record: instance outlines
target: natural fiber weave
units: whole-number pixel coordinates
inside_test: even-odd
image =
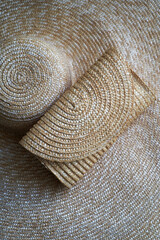
[[[151,104],[154,99],[153,95],[135,74],[132,74],[122,57],[115,50],[111,50],[98,60],[85,75],[71,88],[67,91],[62,96],[41,119],[20,141],[21,145],[34,154],[39,157],[42,162],[51,171],[68,187],[72,187],[93,165],[107,150],[130,123]],[[49,163],[45,160],[61,162],[63,164],[55,163]],[[69,161],[73,163],[68,164]]]
[[[59,93],[64,91],[67,87],[71,85],[70,72],[68,60],[66,56],[52,44],[48,44],[45,42],[35,38],[22,38],[22,37],[17,40],[9,41],[2,46],[1,51],[1,59],[2,63],[1,68],[1,80],[0,84],[1,90],[1,103],[0,107],[1,119],[1,124],[14,128],[19,127],[23,128],[27,125],[33,124],[50,106],[59,95]]]
[[[14,2],[8,1],[10,3],[9,18],[3,17],[3,24],[0,31],[1,43],[1,53],[0,51],[2,65],[1,72],[1,85],[2,93],[0,101],[0,112],[1,116],[0,121],[1,124],[15,129],[18,127],[22,129],[26,129],[32,126],[37,120],[66,89],[76,82],[79,77],[94,63],[96,59],[102,55],[106,48],[111,45],[111,41],[106,30],[100,28],[101,24],[95,21],[85,14],[81,17],[81,10],[75,9],[72,1],[68,6],[64,6],[66,11],[63,13],[63,8],[59,10],[57,17],[57,7],[56,2],[48,1],[39,5],[20,1],[19,10],[15,9]],[[4,15],[7,8],[7,1],[1,4]],[[14,24],[15,18],[19,18],[18,26]],[[92,34],[92,38],[88,35],[88,31]],[[22,13],[26,11],[27,17]],[[79,29],[81,29],[81,33],[79,35]],[[39,18],[42,13],[43,17]]]
[[[134,88],[134,100],[133,104],[128,121],[126,123],[123,127],[121,131],[119,131],[119,134],[117,133],[116,137],[112,138],[111,139],[106,147],[93,154],[90,156],[78,161],[74,161],[70,163],[67,162],[61,163],[56,162],[48,161],[44,159],[40,159],[41,162],[52,172],[69,188],[73,187],[76,183],[76,182],[82,178],[85,173],[97,162],[112,145],[117,139],[118,138],[120,133],[124,130],[137,118],[139,114],[143,113],[146,107],[150,105],[155,99],[153,94],[150,91],[138,77],[132,72],[132,76]],[[26,144],[22,142],[22,145],[26,146]]]
[[[132,82],[127,71],[127,66],[116,53],[110,52],[109,54],[105,54],[95,65],[91,67],[90,71],[58,100],[44,116],[29,132],[20,143],[34,154],[47,160],[54,161],[68,162],[82,159],[95,153],[102,150],[104,148],[115,138],[127,122],[130,114],[133,103],[133,91]]]
[[[160,238],[159,226],[160,178],[159,174],[160,144],[160,114],[159,49],[160,30],[159,21],[159,0],[148,1],[140,0],[91,1],[31,0],[18,1],[6,0],[0,2],[1,11],[0,18],[0,46],[10,43],[23,37],[29,39],[38,38],[42,45],[49,46],[51,42],[57,48],[56,52],[62,52],[68,60],[72,80],[76,80],[113,44],[121,51],[124,58],[133,70],[155,94],[156,102],[149,107],[145,111],[117,140],[105,154],[75,186],[68,190],[47,170],[37,161],[35,157],[18,144],[20,140],[27,130],[18,130],[18,125],[14,124],[15,131],[1,127],[0,134],[0,152],[1,190],[0,194],[1,202],[1,213],[0,222],[2,239],[105,239],[109,240],[126,239],[133,239],[154,240]],[[32,120],[26,123],[27,128],[33,124]],[[68,86],[71,79],[67,79]],[[10,124],[3,121],[6,126]]]

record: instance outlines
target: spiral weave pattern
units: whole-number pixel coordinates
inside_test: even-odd
[[[76,84],[63,94],[51,108],[30,130],[20,141],[21,145],[37,156],[44,165],[50,170],[69,188],[73,186],[93,165],[107,150],[111,146],[126,127],[153,101],[154,97],[153,95],[133,71],[129,70],[128,66],[118,52],[112,49],[100,58],[80,80]]]
[[[1,49],[1,71],[0,82],[1,94],[0,105],[1,123],[4,125],[21,125],[25,126],[25,121],[27,124],[31,124],[45,112],[59,95],[59,93],[64,91],[67,87],[71,85],[70,72],[69,66],[63,53],[54,46],[40,39],[32,38],[20,38],[6,43]]]
[[[1,0],[0,5],[0,46],[3,52],[6,45],[20,38],[39,40],[50,48],[55,46],[57,51],[61,50],[62,55],[67,57],[66,66],[71,59],[72,73],[74,82],[96,62],[108,49],[108,43],[113,42],[134,71],[156,95],[156,102],[149,107],[141,116],[137,117],[152,101],[152,94],[137,78],[133,79],[133,108],[132,117],[137,119],[132,125],[125,130],[103,157],[98,155],[87,163],[86,159],[73,162],[55,162],[43,159],[47,167],[66,185],[75,186],[68,190],[46,169],[40,163],[33,154],[23,148],[19,143],[20,137],[16,137],[20,124],[16,124],[14,134],[13,129],[5,130],[3,126],[7,124],[5,114],[0,131],[0,158],[1,178],[0,183],[1,215],[0,219],[1,231],[1,239],[43,239],[47,240],[56,239],[64,240],[69,239],[85,239],[135,240],[139,239],[148,240],[160,239],[159,217],[160,167],[160,111],[159,50],[160,29],[159,20],[159,0],[117,0],[113,1],[105,0],[93,0],[89,1],[81,0]],[[15,122],[10,117],[11,128]],[[17,120],[16,123],[26,124],[28,123]],[[20,132],[22,137],[26,132],[25,130]],[[85,177],[75,184],[85,173]],[[94,164],[98,157],[98,162]],[[0,111],[0,120],[2,115]]]
[[[119,55],[113,51],[110,51],[110,53],[106,54],[91,68],[89,72],[61,97],[31,130],[23,139],[21,143],[30,151],[38,156],[51,161],[72,161],[79,160],[91,155],[104,148],[109,144],[111,140],[115,138],[121,129],[127,122],[133,102],[132,89],[132,83],[130,80],[126,65]]]
[[[112,140],[106,147],[92,155],[87,157],[82,160],[70,162],[56,162],[48,161],[44,159],[41,158],[40,161],[44,164],[46,168],[50,170],[59,180],[69,188],[73,187],[76,183],[78,181],[83,177],[83,175],[87,173],[97,161],[98,161],[117,139],[121,131],[120,131],[115,138],[112,138]],[[131,80],[133,81],[134,89],[134,98],[133,107],[131,111],[131,114],[128,121],[124,127],[122,131],[130,124],[142,113],[145,111],[146,107],[150,105],[155,99],[154,95],[153,94],[137,75],[132,71],[131,70],[132,76]]]

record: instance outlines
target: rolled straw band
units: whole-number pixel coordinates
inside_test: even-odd
[[[39,158],[42,163],[50,170],[68,187],[72,187],[93,165],[115,141],[118,137],[137,116],[144,111],[147,106],[154,100],[154,96],[139,78],[130,69],[119,53],[112,49],[103,55],[77,83],[63,94],[58,100],[21,140],[20,144]]]

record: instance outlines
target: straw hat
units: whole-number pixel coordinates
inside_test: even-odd
[[[128,1],[123,3],[117,0],[113,2],[106,2],[93,1],[88,3],[68,1],[21,1],[13,2],[8,0],[1,3],[2,12],[1,37],[1,99],[0,112],[1,129],[0,134],[1,156],[2,212],[1,216],[2,226],[2,239],[100,239],[158,239],[159,233],[158,201],[159,195],[159,163],[160,155],[159,105],[158,100],[160,89],[158,79],[158,48],[159,30],[157,9],[159,3],[155,1],[149,2],[147,6],[145,1]],[[102,125],[97,114],[98,121],[93,124],[94,129],[100,128],[95,135],[90,135],[88,139],[91,148],[87,149],[85,145],[80,145],[80,151],[76,154],[69,156],[67,162],[55,162],[55,155],[50,159],[39,154],[45,145],[45,141],[42,137],[42,130],[48,122],[47,118],[52,111],[50,128],[54,129],[49,133],[45,132],[53,141],[53,136],[49,135],[56,130],[55,125],[60,128],[64,127],[63,121],[53,121],[56,113],[55,108],[67,97],[66,107],[61,112],[63,117],[65,111],[69,111],[69,101],[75,100],[74,104],[80,109],[85,107],[84,100],[87,95],[79,90],[89,81],[97,97],[99,105],[93,112],[95,100],[91,91],[89,98],[91,102],[91,118],[96,118],[96,114],[101,113],[109,107],[104,104],[103,100],[108,99],[107,94],[104,98],[97,94],[101,82],[101,89],[108,91],[114,101],[111,117],[116,128],[111,128],[107,135],[102,126],[111,126],[107,119],[103,118]],[[93,165],[92,160],[87,172],[83,164],[85,171],[78,175],[75,169],[75,162],[85,161],[88,156],[92,156],[99,153],[98,162]],[[70,187],[76,185],[68,190],[42,165],[32,153],[39,155],[41,161],[58,176],[62,173],[60,180]],[[137,117],[153,100],[152,90],[157,100],[126,130],[130,116]],[[116,48],[122,55],[107,51],[112,47]],[[66,173],[75,180],[73,185],[69,179],[64,181]],[[113,83],[121,88],[120,92],[112,90]],[[89,124],[89,111],[85,110],[86,115],[85,124]],[[122,110],[116,121],[115,116],[117,107]],[[32,132],[32,144],[28,148],[30,141],[28,137]],[[113,75],[109,75],[109,70],[114,64]],[[140,105],[134,102],[137,93]],[[80,101],[77,97],[79,92],[84,98]],[[36,137],[40,137],[40,148],[38,147]],[[33,127],[27,135],[21,140],[31,126]],[[106,145],[112,143],[111,147],[107,152]],[[22,144],[29,150],[25,150],[19,143],[20,139]],[[60,155],[57,160],[61,161],[64,156]],[[96,70],[97,78],[92,77]],[[113,145],[114,139],[118,137],[117,141]],[[118,97],[113,98],[115,91]],[[68,133],[62,131],[61,136]],[[44,115],[38,123],[35,122]],[[65,143],[59,155],[66,146]],[[75,114],[75,109],[71,111]],[[68,88],[67,92],[62,94]]]

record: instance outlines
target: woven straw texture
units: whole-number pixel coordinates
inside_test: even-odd
[[[2,127],[0,132],[1,160],[1,215],[0,219],[2,228],[1,239],[160,239],[159,224],[159,202],[160,182],[159,171],[160,149],[160,90],[158,53],[160,30],[158,18],[159,1],[86,1],[8,1],[0,1],[2,12],[0,17],[2,22],[0,27],[2,64],[1,73],[1,84],[2,92],[0,110]],[[124,58],[133,70],[155,94],[156,100],[117,140],[111,147],[76,185],[69,190],[58,181],[34,156],[19,145],[19,141],[29,128],[65,90],[69,87],[90,68],[102,54],[112,46],[120,50]],[[46,80],[48,81],[43,95],[39,95],[40,87]],[[16,88],[20,86],[23,91],[24,96],[17,96]],[[48,88],[48,84],[52,85],[53,77],[57,83],[54,88]],[[51,70],[49,64],[52,63],[59,72]],[[39,81],[38,85],[34,85],[33,76]],[[24,100],[25,104],[16,104]],[[11,98],[14,92],[16,97]],[[46,102],[42,100],[47,96]],[[32,96],[30,100],[28,96]]]
[[[129,124],[152,103],[155,99],[153,95],[140,79],[128,67],[120,54],[116,51],[111,49],[99,59],[77,83],[67,91],[60,98],[40,120],[30,130],[20,141],[21,145],[37,156],[44,165],[50,170],[69,188],[76,184],[76,183],[110,147]]]

